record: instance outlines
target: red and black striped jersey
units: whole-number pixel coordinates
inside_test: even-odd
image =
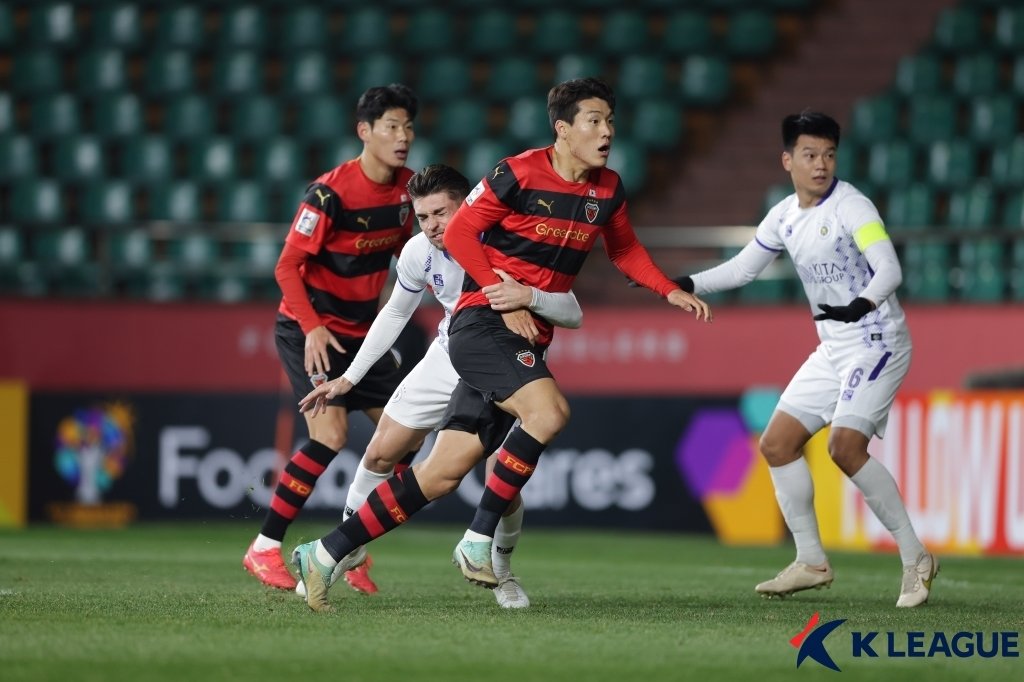
[[[378,310],[380,294],[386,282],[392,256],[397,256],[412,234],[413,214],[406,186],[413,172],[406,168],[398,169],[391,184],[379,184],[367,178],[361,169],[358,159],[353,159],[318,177],[308,188],[286,238],[286,243],[311,254],[302,267],[302,279],[313,307],[326,327],[332,331],[346,336],[360,338],[365,336]],[[283,298],[278,311],[292,319],[297,319]]]
[[[445,246],[467,273],[456,312],[467,307],[489,305],[480,288],[500,281],[493,269],[502,269],[521,283],[549,292],[568,292],[598,236],[603,236],[607,253],[617,267],[638,283],[664,296],[678,287],[652,262],[648,253],[637,239],[628,217],[624,188],[617,173],[606,168],[592,170],[586,182],[576,183],[565,180],[555,172],[550,159],[554,149],[549,146],[504,159],[473,189],[447,227],[444,238]],[[549,344],[553,332],[552,325],[536,315],[541,335],[539,344]]]

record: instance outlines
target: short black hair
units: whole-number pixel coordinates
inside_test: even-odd
[[[470,192],[470,181],[457,170],[445,164],[433,164],[425,167],[411,177],[407,184],[407,189],[411,198],[415,200],[434,194],[444,192],[453,200],[457,202],[462,202]]]
[[[840,127],[837,121],[823,113],[806,109],[797,114],[792,114],[785,117],[782,122],[782,136],[783,146],[786,151],[792,152],[800,135],[806,135],[831,140],[838,148],[840,140]]]
[[[418,108],[418,100],[413,90],[404,84],[393,83],[386,86],[371,87],[360,96],[356,108],[356,121],[361,122],[366,122],[371,124],[382,117],[386,112],[392,109],[405,109],[409,116],[410,120],[415,120]]]
[[[616,101],[613,89],[601,79],[589,77],[565,81],[553,87],[548,93],[547,106],[550,123],[553,131],[556,121],[561,120],[572,123],[579,111],[579,103],[584,100],[595,98],[604,100],[614,113]]]

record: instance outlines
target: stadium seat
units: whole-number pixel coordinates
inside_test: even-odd
[[[890,140],[896,135],[899,128],[899,117],[900,113],[898,100],[890,94],[885,94],[873,97],[861,98],[855,104],[852,112],[849,136],[866,143]]]
[[[576,78],[601,75],[604,71],[604,62],[598,55],[590,54],[569,53],[559,57],[555,63],[555,71],[552,85]]]
[[[28,37],[31,42],[45,49],[62,48],[68,48],[73,46],[77,43],[78,37],[75,15],[75,4],[69,1],[61,2],[46,0],[37,0],[30,4],[30,19]]]
[[[98,93],[102,94],[109,93],[125,89],[128,85],[127,68],[123,52],[115,49],[106,49],[102,48],[89,51],[75,59],[76,73],[74,80],[75,87],[78,91],[87,94]]]
[[[15,106],[11,93],[0,91],[0,134],[7,134],[17,132],[18,124]]]
[[[990,52],[977,52],[979,53],[960,56],[956,62],[953,77],[953,89],[956,94],[965,98],[993,95],[1000,89],[1000,65],[996,55]]]
[[[0,5],[0,48],[7,49],[15,43],[16,32],[14,22],[14,14],[9,4]]]
[[[954,135],[957,125],[957,102],[953,97],[939,94],[917,95],[909,101],[908,122],[906,128],[911,140],[919,144],[929,144],[933,142],[948,139]]]
[[[1024,8],[1008,2],[1003,4],[998,10],[995,17],[994,30],[995,45],[997,49],[1010,54],[1020,54],[1024,49]]]
[[[299,99],[296,104],[298,121],[296,132],[300,139],[322,141],[337,139],[341,135],[353,130],[354,123],[352,113],[342,106],[341,100],[330,94],[324,94],[317,96],[312,96]]]
[[[320,51],[294,51],[287,54],[284,66],[284,75],[282,83],[282,92],[288,95],[315,95],[323,93],[328,94],[334,91],[334,77],[333,67],[325,53]]]
[[[433,55],[448,50],[457,43],[453,19],[447,11],[427,5],[416,9],[409,18],[408,24],[401,41],[403,51],[414,56],[420,56]]]
[[[259,181],[239,181],[225,184],[219,187],[215,193],[217,201],[217,219],[226,222],[239,222],[244,223],[267,222],[270,218],[267,188]]]
[[[130,279],[128,285],[128,295],[159,302],[165,302],[181,300],[185,297],[186,289],[184,278],[177,271],[174,267],[164,263],[155,263],[141,275]]]
[[[37,171],[37,152],[31,138],[26,135],[0,135],[0,159],[4,159],[0,166],[0,182],[4,182],[23,178],[28,179],[34,177]]]
[[[508,131],[514,139],[528,146],[545,146],[553,141],[553,132],[545,103],[535,96],[527,96],[518,99],[510,104],[507,125]]]
[[[24,254],[24,241],[20,231],[16,228],[8,225],[0,226],[0,279],[6,279],[6,275],[13,274],[9,271],[21,262]]]
[[[347,14],[342,38],[339,42],[339,48],[346,54],[363,55],[374,51],[392,49],[390,21],[386,9],[382,7],[374,7],[364,6]]]
[[[1010,79],[1010,93],[1019,100],[1024,98],[1024,55],[1019,55],[1013,62],[1012,71]]]
[[[886,142],[878,142],[869,146],[867,161],[867,179],[875,185],[890,187],[903,187],[910,183],[915,177],[916,165],[915,150],[907,141],[900,139],[896,139]]]
[[[13,93],[24,95],[38,95],[46,93],[54,93],[62,89],[63,85],[62,67],[58,57],[55,53],[41,50],[19,50],[14,53],[11,67],[10,88]]]
[[[744,8],[736,11],[730,15],[724,42],[726,52],[734,58],[751,59],[763,57],[773,50],[777,42],[777,32],[774,15],[769,11],[757,8]]]
[[[463,41],[463,47],[468,54],[477,57],[486,57],[514,52],[519,40],[516,19],[506,8],[499,6],[485,8],[473,12],[469,19],[469,27]]]
[[[212,134],[214,129],[214,116],[209,98],[196,94],[191,94],[175,98],[168,103],[164,110],[163,129],[164,134],[175,140],[189,140],[208,136]]]
[[[1003,263],[1005,250],[1000,241],[993,239],[965,239],[960,242],[958,249],[958,260],[963,278],[960,290],[960,298],[967,301],[978,302],[998,302],[1003,301],[1007,285],[1006,269]]]
[[[502,58],[492,63],[485,91],[486,95],[492,99],[503,102],[507,102],[523,96],[537,95],[540,85],[535,61],[524,57],[513,57]]]
[[[43,139],[72,135],[78,132],[81,126],[79,106],[78,100],[68,92],[55,95],[35,98],[31,105],[30,130],[34,138]]]
[[[337,135],[334,139],[327,142],[321,150],[320,166],[326,170],[358,157],[362,150],[363,145],[358,138],[348,135]],[[418,136],[411,149],[415,149],[421,141]],[[407,164],[410,168],[414,167],[407,159]],[[297,206],[300,195],[293,203]]]
[[[928,151],[928,180],[939,189],[961,188],[971,183],[977,175],[977,154],[971,141],[964,138],[955,138],[950,140],[943,140],[932,143]]]
[[[111,265],[115,272],[124,271],[141,271],[149,268],[153,260],[153,245],[148,230],[141,228],[127,230],[115,230],[108,235]]]
[[[983,179],[977,181],[973,184],[953,191],[950,196],[947,222],[950,226],[961,230],[978,231],[990,230],[995,224],[996,217],[994,189],[989,181]]]
[[[170,181],[174,175],[174,157],[170,141],[166,137],[158,135],[145,135],[129,138],[124,144],[121,159],[122,167],[124,176],[138,182]]]
[[[129,182],[122,180],[107,180],[88,183],[79,195],[81,199],[81,214],[85,222],[89,224],[110,225],[120,225],[131,222],[135,216],[135,209],[133,195],[133,189]]]
[[[205,275],[198,280],[197,293],[202,298],[222,303],[236,303],[246,300],[250,295],[251,283],[246,277],[234,272],[218,272],[213,274]]]
[[[608,166],[620,175],[627,194],[634,195],[641,191],[647,176],[647,162],[645,150],[634,141],[625,136],[618,135],[613,143],[608,162]]]
[[[996,147],[1000,147],[1010,142],[1018,132],[1018,105],[1012,96],[1004,93],[990,96],[973,98],[970,104],[969,134],[974,141],[980,144]]]
[[[167,251],[170,258],[170,262],[185,272],[198,272],[207,270],[217,265],[218,261],[218,245],[211,236],[202,232],[186,232],[175,237],[169,241]]]
[[[214,62],[211,85],[215,94],[231,97],[254,93],[261,91],[264,83],[264,71],[259,55],[255,51],[241,50],[223,52]]]
[[[145,61],[145,71],[143,82],[145,90],[149,95],[157,97],[171,97],[193,92],[195,88],[195,80],[193,68],[193,56],[188,52],[181,49],[169,49],[167,50],[155,50],[149,53]]]
[[[905,97],[912,97],[925,94],[931,94],[939,92],[942,86],[942,68],[940,60],[934,55],[927,53],[919,53],[904,56],[898,64],[895,82],[895,90]]]
[[[442,147],[466,144],[474,141],[486,135],[488,126],[486,108],[478,100],[467,98],[448,102],[440,106],[431,133],[432,140]]]
[[[55,163],[56,176],[60,179],[74,181],[85,181],[103,177],[106,171],[107,156],[100,139],[92,135],[67,136],[56,142]]]
[[[941,51],[948,54],[967,54],[978,48],[981,38],[981,18],[976,8],[962,5],[944,8],[940,13],[933,32],[932,43]]]
[[[188,157],[189,177],[202,181],[230,181],[235,179],[238,174],[238,147],[233,138],[224,136],[215,136],[203,139],[197,139],[190,142]]]
[[[283,28],[279,33],[275,33],[275,39],[279,39],[286,52],[303,51],[307,50],[314,51],[321,50],[328,42],[330,25],[327,17],[320,7],[314,5],[306,6],[300,5],[293,7],[289,7],[284,11],[282,23]]]
[[[887,208],[884,217],[887,228],[894,233],[900,233],[929,227],[935,224],[936,212],[935,190],[926,182],[914,182],[904,187],[894,189],[889,193]]]
[[[1024,190],[1017,189],[1006,196],[1001,217],[1001,221],[1002,225],[1020,234],[1024,234]]]
[[[364,56],[355,62],[352,78],[347,89],[353,102],[365,91],[371,87],[379,86],[397,82],[406,82],[402,60],[392,54],[384,53],[377,53]]]
[[[278,99],[267,95],[258,94],[241,97],[231,101],[230,132],[235,139],[241,141],[253,141],[263,139],[277,135],[281,130],[281,114],[278,108]]]
[[[541,57],[555,57],[562,54],[570,54],[578,52],[583,46],[583,38],[579,20],[574,14],[564,9],[548,9],[536,16],[536,21],[532,34],[529,38],[529,53]]]
[[[244,4],[233,6],[229,5],[224,9],[221,19],[220,29],[217,34],[218,44],[229,50],[246,49],[261,49],[267,41],[267,31],[266,18],[262,9],[258,4]]]
[[[87,231],[80,227],[63,227],[65,228],[43,229],[37,232],[33,241],[34,255],[37,260],[52,267],[71,268],[88,264],[92,257],[92,251]]]
[[[1012,300],[1018,302],[1024,301],[1024,238],[1019,238],[1014,240],[1011,249],[1009,269],[1009,280],[1008,282],[1010,295]]]
[[[188,50],[198,50],[208,42],[208,38],[203,11],[200,4],[185,4],[179,5],[169,3],[160,5],[157,26],[154,34],[155,44],[165,48],[178,48]]]
[[[903,287],[908,299],[920,302],[947,302],[950,296],[950,286],[949,277],[950,267],[948,246],[944,243],[936,242],[909,242],[905,245],[901,262],[903,266]]]
[[[757,224],[764,215],[772,208],[781,201],[794,192],[794,186],[790,183],[778,183],[770,186],[764,196],[761,214],[753,218],[752,223]]]
[[[256,234],[251,237],[234,242],[230,246],[231,262],[238,267],[240,271],[250,276],[256,275],[273,276],[273,272],[280,254],[283,247],[284,236],[273,236],[266,234]]]
[[[711,18],[708,13],[696,8],[683,8],[674,11],[667,19],[659,50],[664,54],[674,57],[683,57],[695,54],[707,53],[713,49],[714,43],[714,35]]]
[[[101,3],[94,11],[92,22],[91,44],[98,46],[104,46],[113,48],[132,49],[141,44],[145,36],[142,19],[142,10],[137,4],[128,2]]]
[[[55,179],[18,179],[12,183],[9,202],[10,214],[15,222],[28,224],[41,223],[61,223],[65,218],[65,209],[61,187]]]
[[[601,28],[597,43],[598,51],[613,58],[636,54],[649,48],[651,42],[651,34],[645,13],[639,9],[619,8],[605,15],[601,24]]]
[[[509,140],[497,138],[485,138],[473,142],[466,147],[466,151],[461,166],[462,172],[473,182],[480,178],[487,176],[500,160],[510,155],[519,153],[522,149]]]
[[[122,138],[143,133],[145,124],[143,106],[138,96],[131,93],[118,93],[107,95],[96,100],[94,108],[94,128],[97,134],[105,138]]]
[[[855,183],[860,181],[862,176],[862,166],[861,157],[863,151],[855,138],[849,136],[843,139],[836,155],[835,176],[843,180],[851,181]]]
[[[685,59],[683,63],[680,84],[682,100],[685,104],[696,107],[712,107],[722,104],[728,96],[732,88],[730,66],[722,57],[703,55],[694,55]]]
[[[638,103],[632,113],[628,128],[630,133],[629,137],[649,149],[657,149],[672,148],[679,144],[683,131],[683,110],[670,100],[664,99],[642,99]]]
[[[664,59],[658,56],[650,56],[634,54],[622,58],[616,80],[616,95],[621,97],[625,100],[638,100],[642,102],[649,99],[657,99],[665,95],[667,79],[666,65]]]
[[[415,89],[417,94],[424,102],[436,102],[454,97],[460,97],[470,93],[472,84],[471,63],[452,54],[442,54],[438,56],[426,59],[421,66]]]
[[[162,220],[186,223],[198,222],[202,217],[202,197],[198,184],[191,180],[176,180],[169,182],[159,182],[148,186],[149,207],[148,216],[150,220]]]
[[[406,165],[413,170],[419,170],[432,163],[437,163],[439,158],[441,158],[441,153],[431,139],[418,135],[414,143],[410,149]]]
[[[297,183],[303,180],[303,173],[304,163],[302,151],[293,138],[280,136],[264,139],[256,146],[254,162],[255,176],[261,179],[281,183]]]
[[[991,155],[990,176],[993,183],[1000,189],[1024,187],[1024,136],[1018,135],[1011,140],[994,148]]]

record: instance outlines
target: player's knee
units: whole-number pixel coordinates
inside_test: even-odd
[[[569,416],[568,406],[561,407],[556,405],[544,410],[537,410],[522,416],[522,428],[542,442],[549,442],[566,426]]]
[[[368,449],[363,458],[363,465],[368,471],[379,474],[384,474],[388,473],[394,469],[395,458],[387,456],[378,451]]]
[[[778,439],[773,437],[766,432],[759,438],[759,448],[762,455],[770,466],[781,466],[795,460],[800,455],[799,451],[795,452]]]

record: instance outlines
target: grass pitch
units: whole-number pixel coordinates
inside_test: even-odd
[[[74,531],[52,527],[0,532],[0,679],[7,681],[131,680],[160,681],[250,680],[488,682],[547,680],[758,680],[831,679],[836,673],[809,659],[796,668],[797,651],[788,642],[817,611],[824,622],[847,619],[824,643],[846,680],[1023,680],[1024,568],[1020,560],[943,557],[930,604],[918,609],[895,609],[901,569],[895,555],[830,553],[837,579],[831,590],[804,592],[782,601],[759,600],[752,588],[791,561],[792,548],[733,549],[702,537],[635,533],[559,532],[528,528],[512,562],[533,603],[526,611],[501,611],[488,591],[464,582],[449,560],[462,529],[412,524],[371,545],[380,594],[367,598],[339,584],[331,591],[335,614],[314,615],[296,595],[264,588],[241,569],[240,560],[255,524],[138,525],[122,531]],[[888,632],[936,633],[1016,631],[1018,657],[889,658],[882,643]],[[851,631],[878,631],[877,658],[852,657]],[[326,525],[296,524],[286,541],[286,549],[326,531]]]

